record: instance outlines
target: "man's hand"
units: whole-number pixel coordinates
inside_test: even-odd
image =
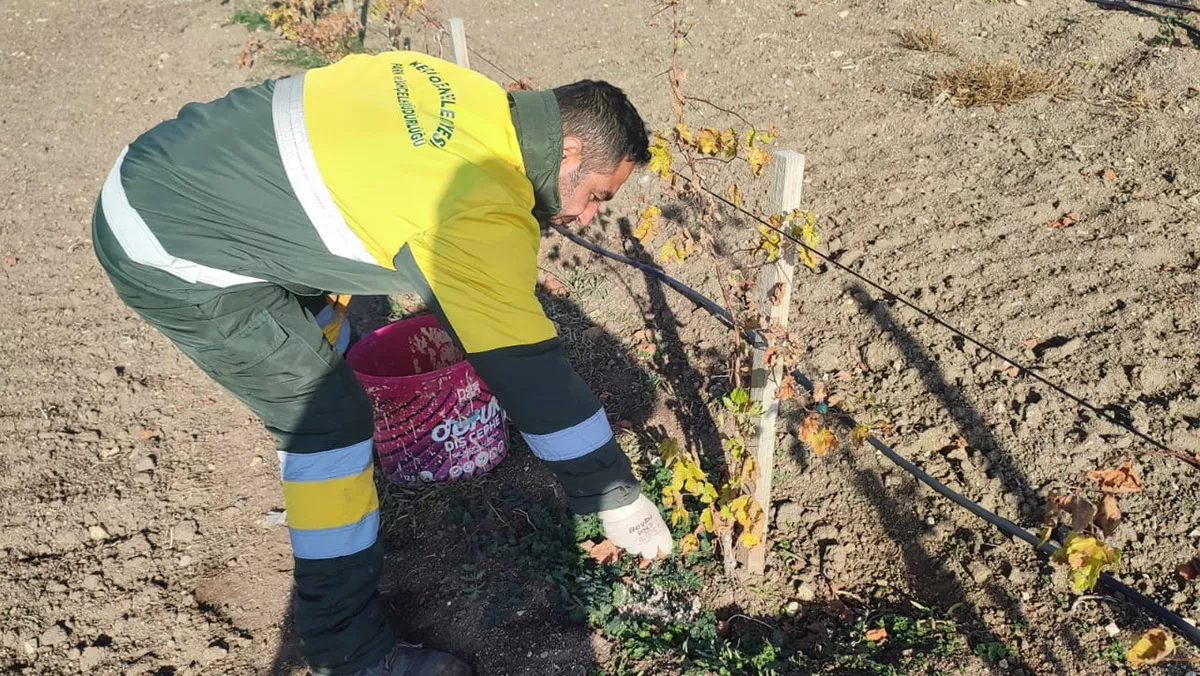
[[[636,501],[626,506],[598,513],[606,534],[615,546],[648,559],[653,559],[660,555],[669,555],[673,548],[672,536],[656,505],[644,495],[639,495]]]

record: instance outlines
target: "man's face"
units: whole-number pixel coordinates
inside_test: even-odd
[[[563,159],[560,166],[559,185],[561,211],[549,220],[555,225],[565,225],[575,222],[586,225],[594,218],[601,204],[611,199],[630,176],[635,164],[631,160],[623,160],[611,173],[590,172],[584,171],[581,166],[582,143],[575,137],[566,137],[564,141]]]

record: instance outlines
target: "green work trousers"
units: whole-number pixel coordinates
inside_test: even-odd
[[[266,282],[220,288],[191,282],[130,260],[109,228],[103,209],[98,206],[93,219],[94,251],[121,299],[164,335],[208,375],[247,405],[275,437],[281,461],[295,562],[295,629],[309,665],[317,674],[346,674],[374,663],[389,651],[395,641],[384,618],[377,588],[383,561],[381,544],[377,541],[378,516],[360,521],[353,530],[330,528],[305,531],[294,527],[292,514],[302,506],[307,520],[320,522],[325,516],[320,499],[324,484],[349,481],[337,468],[352,448],[367,468],[355,467],[358,490],[363,490],[363,473],[377,507],[374,488],[369,479],[373,407],[352,371],[325,338],[314,316],[325,302],[318,289],[290,289]]]

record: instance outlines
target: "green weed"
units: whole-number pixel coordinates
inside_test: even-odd
[[[242,8],[235,11],[235,12],[229,23],[244,25],[248,31],[253,32],[262,29],[270,29],[271,25],[268,17],[264,12]]]

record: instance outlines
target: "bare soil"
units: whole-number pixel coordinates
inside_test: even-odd
[[[684,4],[692,28],[684,52],[690,92],[782,131],[778,146],[807,153],[806,203],[819,214],[826,249],[848,265],[1180,449],[1200,452],[1200,315],[1195,298],[1200,264],[1200,53],[1185,32],[1148,16],[1102,9],[1083,0],[912,2],[692,0]],[[101,182],[123,144],[185,104],[287,71],[284,65],[233,66],[246,29],[226,24],[235,6],[200,0],[109,0],[88,4],[12,0],[0,8],[0,266],[9,307],[0,338],[0,610],[0,669],[11,673],[194,674],[304,673],[288,628],[291,564],[286,532],[269,518],[282,504],[271,440],[249,413],[118,301],[91,254],[88,221]],[[1027,379],[1007,376],[999,362],[839,273],[799,273],[792,324],[810,345],[803,368],[842,393],[876,397],[871,413],[891,430],[886,441],[980,503],[1032,529],[1040,519],[1039,491],[1054,481],[1074,483],[1088,470],[1133,457],[1147,490],[1123,500],[1121,578],[1185,617],[1200,618],[1197,589],[1173,573],[1200,545],[1200,473],[1171,459],[1146,455],[1138,441]],[[712,581],[704,601],[821,642],[812,625],[778,620],[780,608],[797,599],[801,618],[817,618],[833,599],[852,607],[885,593],[960,621],[973,647],[1002,641],[1018,653],[1002,660],[971,653],[933,661],[926,672],[1096,674],[1124,671],[1103,655],[1112,621],[1126,644],[1150,622],[1117,600],[1072,602],[1059,572],[916,484],[873,452],[848,449],[816,459],[796,440],[796,414],[783,432],[776,485],[777,541],[765,580]],[[505,539],[569,524],[551,477],[520,447],[481,482],[413,494],[384,486],[385,537],[390,551],[385,591],[402,635],[463,653],[486,674],[583,674],[610,669],[612,645],[563,614],[552,577],[530,568],[543,553],[488,558]],[[547,302],[580,369],[619,419],[650,439],[672,434],[712,454],[717,426],[703,401],[728,387],[727,335],[709,316],[627,269],[598,261],[551,235],[543,263],[571,286],[571,298]],[[463,16],[472,48],[513,74],[545,87],[590,76],[623,85],[655,129],[672,119],[664,72],[671,38],[648,2],[567,3],[467,0],[434,6],[439,14]],[[928,78],[966,63],[1014,62],[1061,75],[1070,93],[990,107],[956,108],[953,93],[930,101],[917,95]],[[628,247],[620,224],[658,194],[656,178],[633,182],[589,235],[612,248]],[[905,50],[895,31],[933,28],[952,50]],[[716,298],[716,278],[706,266],[684,264],[670,270]],[[649,326],[659,331],[661,354],[639,361],[633,334]],[[749,243],[753,228],[731,217],[720,237],[731,249]],[[698,103],[692,124],[736,125],[736,120]],[[357,300],[360,329],[387,313],[375,299]],[[413,47],[439,53],[432,31],[412,30]],[[747,201],[760,204],[767,186],[746,181]],[[488,62],[471,65],[505,82]],[[1047,225],[1073,212],[1070,228]]]

